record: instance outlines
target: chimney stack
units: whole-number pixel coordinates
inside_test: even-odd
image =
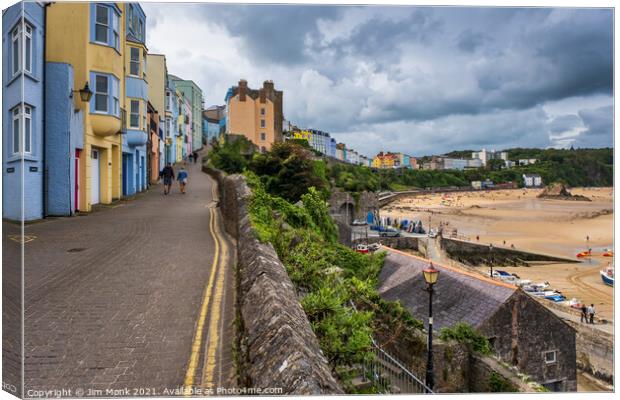
[[[266,90],[264,88],[260,88],[262,89],[259,89],[259,93],[260,103],[265,103],[266,101]]]
[[[247,82],[245,79],[241,79],[239,82],[239,101],[243,101],[242,102],[246,100],[247,86]]]

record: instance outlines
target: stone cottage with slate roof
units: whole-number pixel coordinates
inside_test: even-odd
[[[552,391],[577,391],[575,330],[537,301],[515,286],[490,279],[478,274],[434,263],[440,273],[433,299],[434,331],[461,322],[469,324],[488,338],[497,355]],[[427,322],[428,304],[428,295],[422,272],[429,264],[428,260],[390,249],[379,277],[379,293],[385,300],[399,300],[414,316]]]

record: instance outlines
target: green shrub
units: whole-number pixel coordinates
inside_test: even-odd
[[[440,338],[445,341],[452,340],[468,345],[473,351],[481,354],[488,355],[492,353],[492,350],[488,339],[476,331],[469,325],[465,323],[458,323],[451,327],[445,327],[440,330]]]

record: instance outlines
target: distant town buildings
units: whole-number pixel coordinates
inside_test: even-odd
[[[501,152],[492,150],[488,152],[485,148],[480,151],[478,152],[472,152],[472,159],[477,159],[481,160],[483,166],[486,166],[488,161],[494,159],[500,159],[506,161],[508,158],[508,152]]]
[[[273,144],[283,140],[283,92],[275,90],[273,81],[265,81],[262,88],[257,90],[249,88],[246,80],[241,79],[236,86],[230,88],[225,96],[226,106],[226,134],[232,134],[243,135],[262,151],[268,151]]]
[[[381,151],[373,158],[372,163],[372,168],[385,169],[397,168],[414,169],[418,166],[415,157],[400,152],[396,153],[390,152],[385,152]]]
[[[185,98],[190,108],[187,112],[187,115],[193,116],[188,123],[188,129],[186,133],[191,139],[188,138],[187,143],[191,143],[191,146],[188,146],[188,154],[202,147],[202,138],[203,130],[202,126],[203,122],[201,116],[204,106],[203,93],[196,83],[191,80],[186,80],[173,75],[169,75],[169,79],[171,79],[176,89],[180,91],[181,95]]]
[[[540,175],[536,174],[523,174],[524,186],[527,187],[541,187],[542,185],[542,179]]]

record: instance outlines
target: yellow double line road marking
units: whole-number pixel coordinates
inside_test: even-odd
[[[209,383],[212,383],[213,371],[215,364],[215,353],[217,349],[218,327],[220,319],[220,309],[223,287],[223,275],[222,271],[225,267],[220,261],[220,250],[219,231],[216,219],[218,214],[214,208],[210,208],[210,233],[213,238],[215,246],[213,261],[211,267],[211,271],[208,282],[204,292],[189,361],[184,382],[184,393],[186,396],[192,394],[191,390],[195,383],[196,371],[199,365],[199,358],[202,346],[203,333],[207,314],[209,310],[209,305],[212,303],[209,328],[208,332],[209,342],[207,348],[207,356],[206,369],[203,374]],[[212,187],[212,197],[214,201],[216,197],[215,182]],[[215,282],[216,272],[219,268],[220,272],[218,275],[217,284]],[[213,296],[213,302],[211,295],[215,283],[216,290]],[[222,248],[226,248],[225,243],[222,243]]]

